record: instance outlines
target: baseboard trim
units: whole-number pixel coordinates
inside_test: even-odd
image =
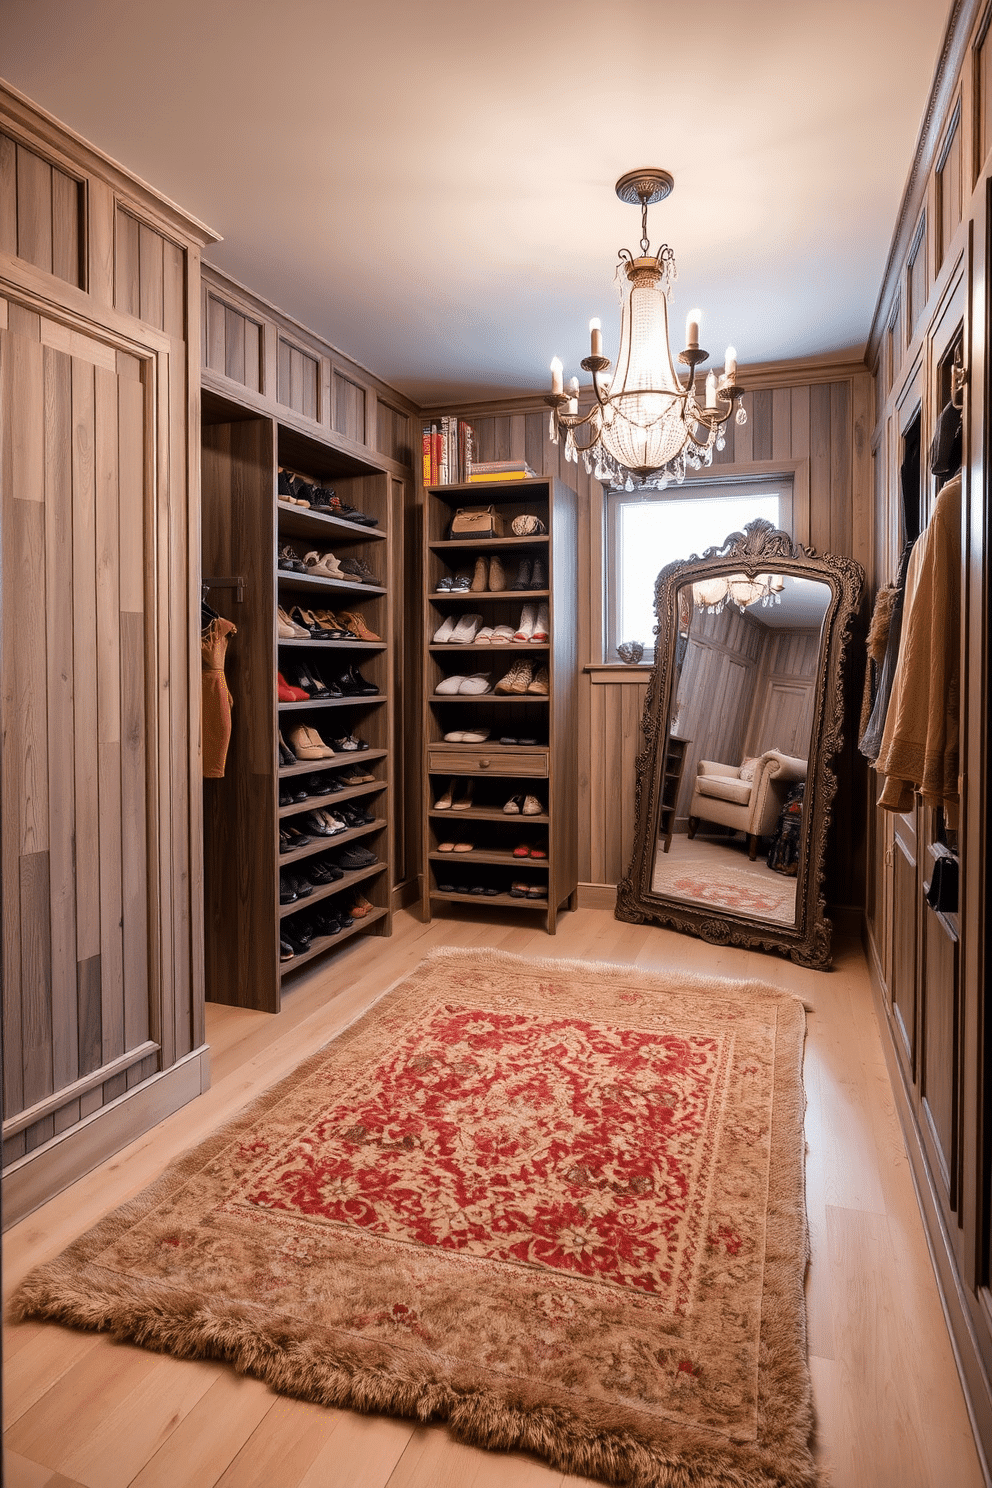
[[[577,886],[578,904],[579,909],[603,909],[614,910],[616,904],[617,886],[613,884],[586,882],[579,882]]]
[[[391,907],[394,912],[407,908],[420,901],[420,891],[419,878],[416,876],[401,883],[394,885],[391,892]]]
[[[168,1069],[148,1079],[14,1163],[3,1174],[3,1230],[8,1228],[210,1087],[209,1046],[202,1045]]]
[[[891,1088],[907,1151],[909,1165],[944,1316],[966,1404],[985,1484],[992,1488],[992,1466],[988,1457],[992,1449],[992,1386],[982,1358],[969,1299],[962,1281],[956,1256],[934,1186],[922,1139],[891,1033],[887,993],[881,961],[866,915],[863,920],[862,940]]]

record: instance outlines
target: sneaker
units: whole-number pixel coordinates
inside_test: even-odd
[[[533,604],[525,604],[522,609],[520,621],[513,637],[513,642],[529,642],[533,637],[537,621],[537,610]],[[547,639],[546,633],[544,639]]]

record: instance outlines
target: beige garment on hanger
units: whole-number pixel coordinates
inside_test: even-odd
[[[914,547],[907,574],[904,614],[895,679],[876,768],[884,780],[878,801],[883,808],[901,813],[912,809],[915,790],[945,811],[948,826],[956,829],[958,817],[961,573],[961,474],[952,477],[939,493],[930,522]]]

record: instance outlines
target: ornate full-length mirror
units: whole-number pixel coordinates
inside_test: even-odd
[[[704,554],[671,564],[660,572],[655,588],[657,650],[642,723],[646,742],[636,766],[636,830],[630,867],[618,890],[616,917],[635,922],[655,921],[714,941],[781,951],[803,965],[829,966],[831,928],[822,894],[823,861],[837,778],[830,763],[842,744],[843,659],[849,627],[860,602],[864,573],[854,559],[817,555],[761,519]]]

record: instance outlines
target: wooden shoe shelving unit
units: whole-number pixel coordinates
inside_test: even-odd
[[[576,567],[576,495],[570,488],[549,477],[508,482],[450,485],[427,488],[423,566],[424,704],[423,708],[424,804],[422,910],[427,919],[437,903],[465,903],[481,914],[496,906],[542,912],[549,933],[554,933],[561,906],[574,908],[577,888]],[[506,623],[516,628],[524,605],[548,605],[549,627],[547,642],[433,643],[434,634],[448,616],[478,613],[486,626]],[[445,677],[489,670],[491,687],[522,658],[549,669],[549,695],[436,694],[437,684]],[[521,559],[541,560],[548,576],[546,588],[493,591],[437,591],[440,580],[463,571],[472,576],[477,558],[501,557],[508,586],[514,583]],[[451,540],[451,522],[458,508],[492,506],[503,516],[504,536]],[[530,794],[542,804],[540,815],[505,814],[502,808],[509,798]],[[457,797],[470,789],[472,805],[462,811],[435,807],[454,778]],[[513,535],[512,520],[521,513],[540,517],[546,532],[529,536]],[[545,845],[546,859],[514,858],[513,849],[525,839]],[[445,733],[489,729],[485,742],[445,741]],[[471,852],[440,852],[442,842],[472,840]],[[514,880],[530,884],[537,897],[516,897],[509,892]],[[502,738],[527,739],[534,743],[500,744]]]
[[[281,984],[301,968],[359,933],[391,934],[390,870],[393,834],[390,800],[393,735],[390,646],[393,630],[392,597],[386,582],[391,573],[388,475],[324,439],[205,391],[202,438],[202,563],[208,601],[238,627],[227,652],[226,678],[233,697],[231,742],[224,779],[204,780],[206,997],[211,1001],[278,1012]],[[378,642],[278,639],[276,610],[279,606],[341,610],[361,609]],[[291,671],[294,658],[329,678],[354,665],[380,690],[377,695],[292,703],[277,702],[276,670]],[[280,905],[280,869],[304,871],[309,860],[352,843],[372,850],[378,861],[286,905]],[[346,907],[359,885],[373,911],[333,936],[318,938],[287,962],[280,961],[280,930],[319,905]],[[279,828],[317,808],[355,801],[375,814],[375,822],[279,855]],[[276,499],[279,467],[334,489],[341,501],[379,519],[372,528]],[[361,559],[385,581],[382,585],[317,577],[278,568],[277,554],[290,543],[301,558],[310,549]],[[325,741],[353,734],[367,741],[370,749],[281,767],[277,742],[300,723],[314,727]],[[376,780],[280,807],[280,787],[299,777],[349,769],[353,764],[365,765]]]

